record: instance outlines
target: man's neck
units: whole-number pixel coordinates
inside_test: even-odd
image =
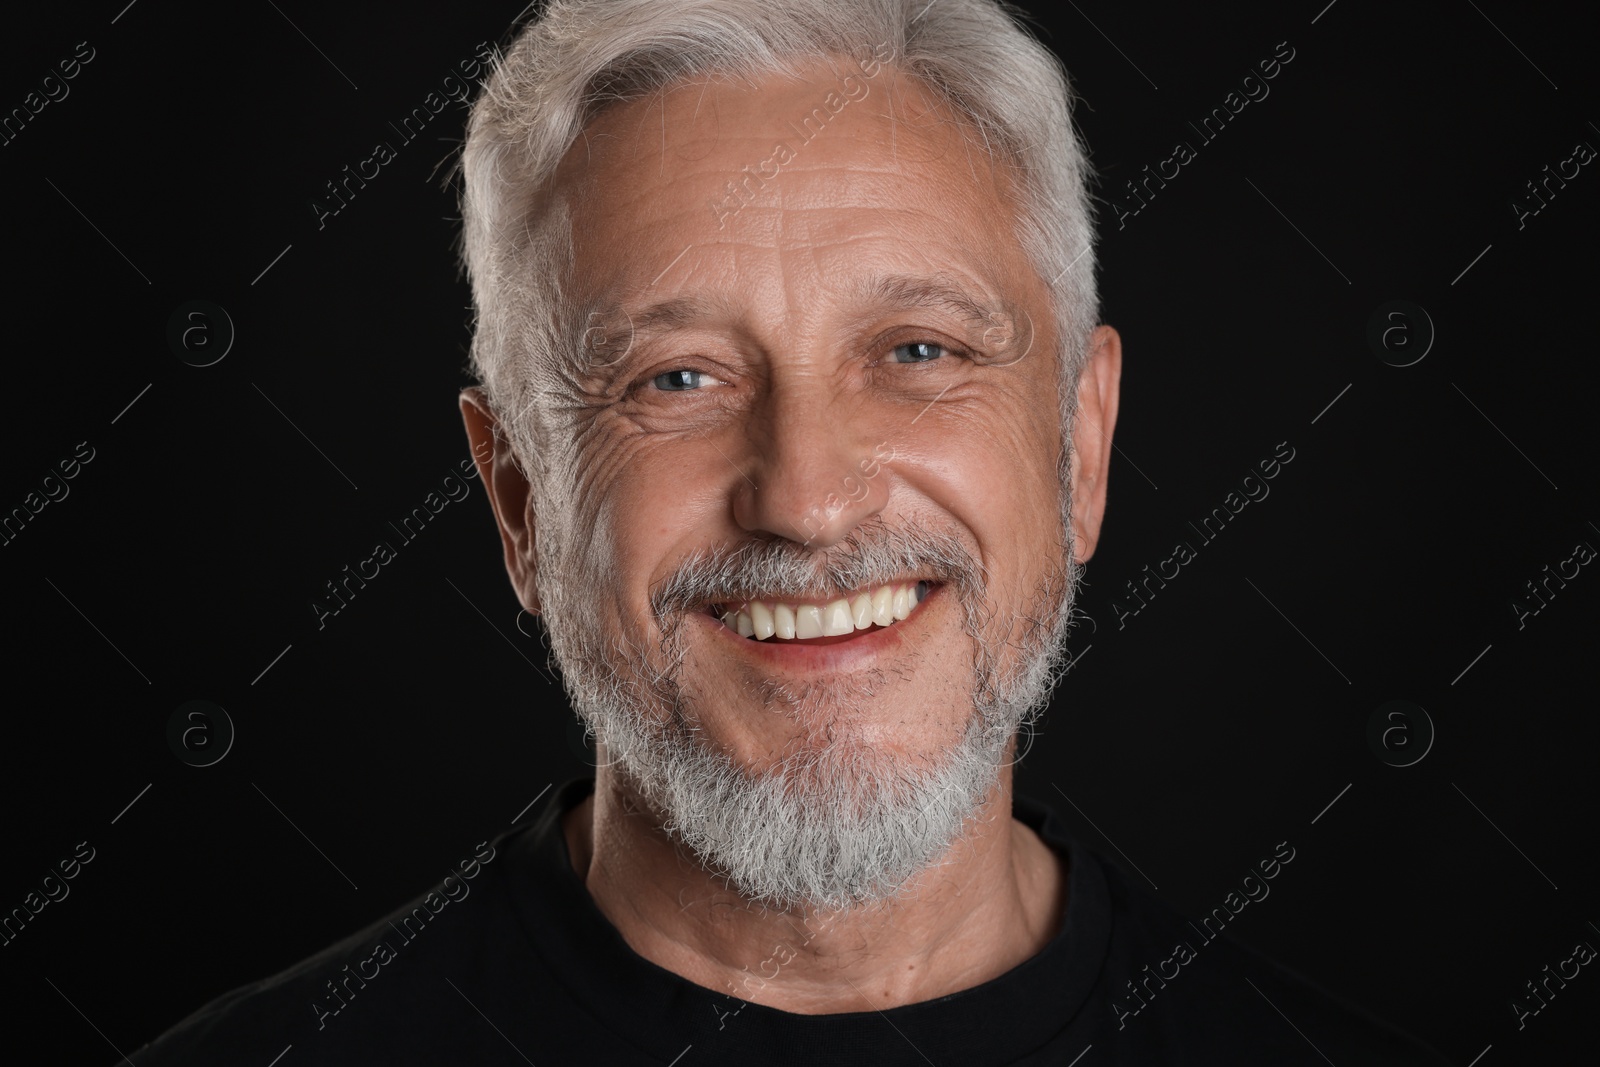
[[[791,912],[755,907],[683,851],[603,768],[594,793],[565,816],[563,827],[573,865],[600,910],[640,956],[694,983],[747,1001],[802,1014],[857,1012],[921,1002],[970,988],[1003,974],[1039,952],[1057,934],[1065,907],[1066,881],[1063,860],[1030,829],[1012,817],[1009,767],[984,807],[940,863],[923,872],[905,892],[884,904],[835,912]]]

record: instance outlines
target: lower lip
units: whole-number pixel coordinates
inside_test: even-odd
[[[934,585],[906,619],[884,628],[829,639],[806,642],[756,639],[743,637],[716,618],[704,612],[693,613],[700,624],[714,629],[713,639],[726,642],[739,651],[768,665],[806,671],[843,671],[862,666],[886,653],[896,650],[905,640],[904,628],[919,622],[930,605],[941,603],[942,585]]]

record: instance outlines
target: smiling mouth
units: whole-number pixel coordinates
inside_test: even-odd
[[[726,628],[750,640],[784,644],[832,644],[893,626],[909,617],[920,604],[938,585],[925,580],[892,584],[864,589],[826,602],[755,599],[709,605],[704,613],[720,620]]]

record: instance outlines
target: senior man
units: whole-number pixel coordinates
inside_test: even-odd
[[[540,820],[486,845],[437,891],[280,976],[225,996],[162,1037],[137,1063],[434,1064],[1241,1064],[1437,1062],[1429,1051],[1227,941],[1207,937],[1066,836],[1044,808],[1012,797],[1018,729],[1049,699],[1081,567],[1094,551],[1103,513],[1121,359],[1117,331],[1097,323],[1088,168],[1070,123],[1067,82],[1055,59],[991,0],[571,0],[549,4],[502,59],[474,108],[462,161],[465,259],[478,313],[472,358],[481,382],[460,400],[520,603],[543,620],[571,701],[596,738],[597,777],[561,788]]]

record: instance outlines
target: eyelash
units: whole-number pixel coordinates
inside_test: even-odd
[[[957,347],[933,340],[915,340],[900,343],[890,348],[890,357],[902,349],[925,348],[938,350],[939,356],[931,359],[902,361],[890,359],[880,359],[875,365],[887,362],[896,365],[911,366],[935,363],[946,357],[971,358],[969,353]],[[660,388],[657,383],[671,375],[706,375],[710,372],[683,365],[651,376],[638,384],[642,387],[647,385],[656,387],[656,391],[670,393],[688,393],[701,391],[697,388],[681,389]]]

